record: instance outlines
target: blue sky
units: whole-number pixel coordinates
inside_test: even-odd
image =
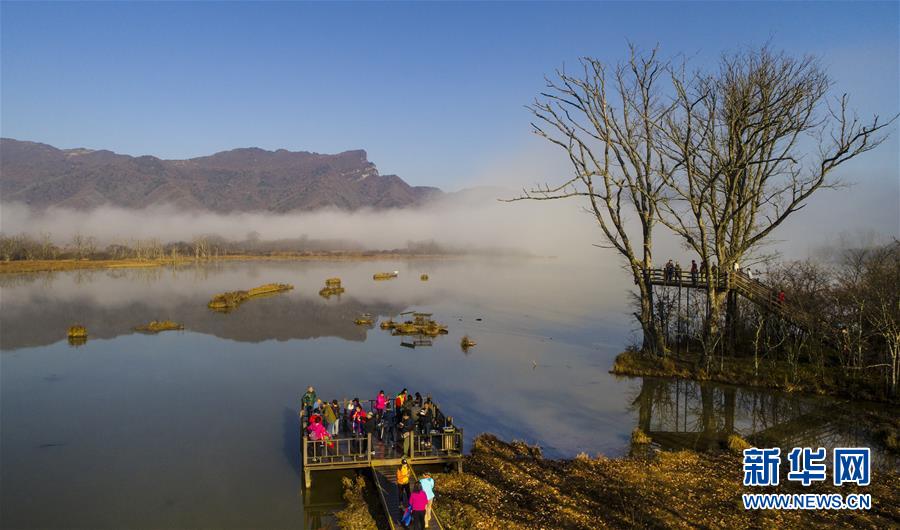
[[[819,55],[836,81],[836,90],[849,92],[862,115],[898,113],[898,19],[898,2],[876,3],[468,3],[197,3],[2,3],[1,131],[5,137],[39,141],[62,147],[105,148],[128,154],[150,154],[166,158],[184,158],[242,146],[333,152],[363,147],[383,173],[397,173],[411,183],[458,189],[499,173],[510,180],[529,182],[565,168],[565,160],[530,133],[528,112],[523,108],[543,87],[542,75],[585,54],[613,62],[624,58],[627,39],[646,48],[659,43],[664,53],[693,55],[697,66],[712,63],[721,52],[770,41],[776,49]],[[890,184],[897,179],[897,129],[890,143],[855,166]]]

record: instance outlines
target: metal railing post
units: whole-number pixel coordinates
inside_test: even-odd
[[[372,434],[370,433],[368,434],[367,435],[367,460],[371,465],[372,457]]]

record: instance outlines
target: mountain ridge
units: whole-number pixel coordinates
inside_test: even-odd
[[[195,158],[166,160],[150,155],[134,156],[84,148],[62,149],[43,143],[0,138],[0,197],[5,202],[21,202],[33,208],[63,207],[89,209],[104,205],[139,208],[155,204],[172,204],[181,208],[197,208],[226,212],[270,211],[279,213],[332,207],[347,210],[415,207],[444,194],[439,188],[410,185],[397,175],[381,175],[362,149],[327,154],[281,149],[270,151],[256,147],[242,147]]]

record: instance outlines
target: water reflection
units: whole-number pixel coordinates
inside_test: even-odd
[[[654,443],[665,449],[680,449],[711,450],[723,448],[729,434],[737,434],[758,447],[781,447],[785,453],[794,447],[826,447],[829,452],[835,447],[872,447],[875,466],[897,466],[897,460],[890,453],[883,451],[871,435],[872,429],[859,416],[863,408],[883,409],[880,405],[855,404],[851,406],[836,400],[725,385],[668,379],[643,378],[630,407],[637,415],[637,426],[650,436]]]

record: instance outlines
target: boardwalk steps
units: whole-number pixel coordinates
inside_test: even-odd
[[[383,508],[389,522],[391,530],[402,528],[399,522],[403,513],[400,508],[400,502],[399,493],[397,489],[396,476],[397,466],[372,466],[373,479],[378,489]]]
[[[396,473],[398,466],[380,466],[372,468],[373,478],[378,489],[383,508],[388,517],[391,530],[402,528],[399,522],[406,507],[401,510],[399,494],[396,481]],[[439,519],[434,511],[432,511],[429,529],[443,530],[443,526]],[[411,474],[411,484],[418,480],[414,467]]]
[[[819,328],[819,319],[793,304],[782,302],[777,299],[777,291],[756,280],[752,279],[741,273],[721,273],[716,280],[718,292],[724,293],[731,290],[760,307],[776,315],[790,323],[809,332]],[[668,287],[689,288],[706,290],[707,284],[705,276],[699,276],[695,282],[689,272],[683,271],[674,273],[667,278],[664,269],[650,269],[648,273],[651,284]],[[821,336],[822,340],[836,344],[835,337]]]

